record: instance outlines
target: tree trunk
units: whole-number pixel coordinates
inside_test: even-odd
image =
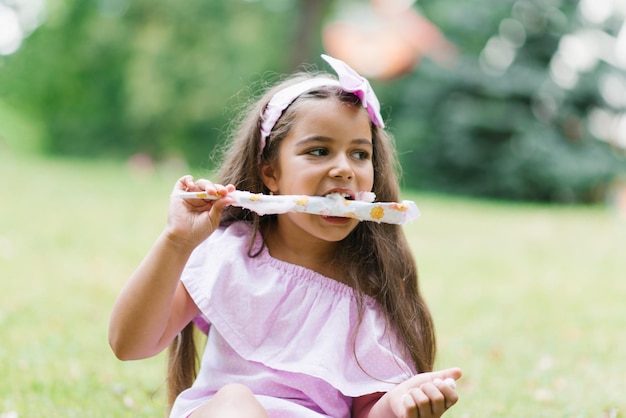
[[[315,51],[316,43],[320,37],[322,21],[324,16],[325,11],[330,2],[329,0],[299,0],[298,10],[296,19],[297,19],[293,36],[293,40],[289,63],[291,70],[295,70],[302,64],[310,61]]]

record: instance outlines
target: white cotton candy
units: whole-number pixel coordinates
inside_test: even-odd
[[[371,192],[358,192],[355,200],[347,200],[341,194],[335,193],[324,196],[284,195],[267,195],[235,190],[227,195],[234,199],[233,206],[243,207],[255,212],[260,215],[275,214],[281,214],[289,212],[301,212],[324,216],[353,218],[363,221],[373,221],[379,223],[402,224],[415,220],[420,216],[420,212],[415,203],[407,200],[398,203],[394,202],[374,202],[375,194]],[[194,199],[217,199],[221,197],[209,196],[203,192],[182,192],[179,197]]]

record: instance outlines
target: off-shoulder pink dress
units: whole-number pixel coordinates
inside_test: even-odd
[[[240,383],[249,387],[272,418],[289,418],[350,417],[353,398],[377,392],[385,392],[416,373],[409,358],[392,329],[388,327],[376,301],[366,296],[364,300],[365,312],[356,337],[358,314],[356,297],[350,287],[300,266],[287,263],[271,257],[266,248],[257,257],[248,257],[248,249],[252,228],[247,223],[239,222],[218,230],[194,251],[182,276],[182,282],[201,311],[201,315],[195,321],[208,336],[198,377],[192,387],[181,393],[175,402],[170,417],[186,417],[209,399],[225,384]],[[261,248],[261,238],[257,235],[254,248]]]

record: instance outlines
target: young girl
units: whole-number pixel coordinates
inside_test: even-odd
[[[330,75],[298,74],[275,86],[250,108],[224,157],[217,183],[185,176],[177,181],[170,201],[167,225],[116,301],[110,323],[109,341],[116,355],[124,360],[150,357],[171,345],[168,383],[170,387],[171,417],[303,417],[439,417],[458,400],[454,382],[462,373],[456,368],[433,372],[435,341],[432,319],[418,289],[416,264],[400,226],[341,217],[296,213],[260,216],[253,212],[233,205],[232,191],[242,190],[265,194],[325,196],[336,192],[348,199],[358,199],[361,192],[374,192],[378,201],[398,202],[399,191],[393,143],[379,114],[379,104],[368,82],[339,60],[323,56],[339,75],[339,80]],[[208,335],[197,378],[192,327],[196,324]],[[219,199],[180,198],[182,191],[205,192]]]

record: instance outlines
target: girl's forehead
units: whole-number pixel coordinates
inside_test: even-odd
[[[301,104],[304,106],[298,107],[293,123],[292,130],[302,131],[303,130],[310,130],[322,132],[329,131],[339,133],[347,133],[351,132],[360,137],[371,138],[371,121],[366,109],[359,104],[348,103],[335,99],[313,99]]]
[[[357,113],[361,113],[369,119],[367,109],[362,106],[360,100],[355,96],[350,95],[342,97],[354,97],[354,100],[349,100],[343,99],[335,95],[323,97],[303,97],[296,107],[296,119],[300,118],[305,115],[313,111],[320,110],[327,113],[333,113],[340,109],[345,109],[351,112]]]

